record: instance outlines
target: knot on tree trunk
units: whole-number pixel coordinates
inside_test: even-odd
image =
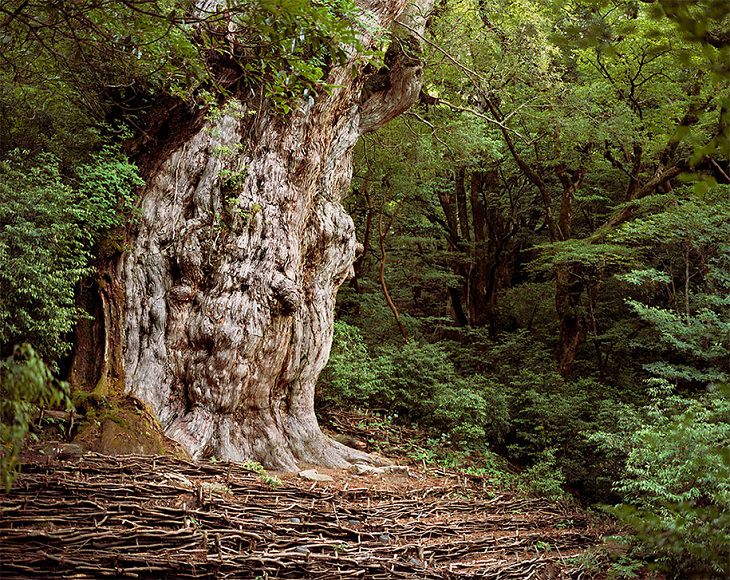
[[[298,309],[302,302],[302,296],[300,291],[292,280],[282,273],[276,272],[273,277],[272,284],[273,295],[280,305],[280,313],[286,315],[292,314]]]

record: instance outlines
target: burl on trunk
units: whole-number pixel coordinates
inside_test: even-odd
[[[248,92],[230,100],[216,119],[207,122],[180,146],[165,153],[141,195],[141,217],[129,235],[128,248],[109,271],[97,317],[104,332],[86,333],[104,362],[99,373],[124,382],[127,391],[149,405],[168,436],[182,444],[193,457],[211,456],[238,461],[252,458],[271,468],[296,469],[300,462],[339,467],[367,457],[326,437],[319,429],[314,412],[314,385],[329,356],[335,296],[355,260],[356,239],[352,221],[339,202],[351,179],[352,149],[361,133],[373,130],[406,109],[418,97],[423,66],[413,51],[419,44],[408,30],[423,30],[431,0],[360,1],[363,17],[370,20],[369,30],[393,30],[406,41],[391,49],[386,70],[377,71],[379,83],[369,83],[362,59],[331,70],[328,82],[337,87],[287,116],[278,115]],[[363,42],[371,46],[381,41],[377,32]]]

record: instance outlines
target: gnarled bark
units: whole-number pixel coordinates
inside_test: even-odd
[[[339,467],[367,456],[324,437],[314,415],[314,385],[330,353],[335,293],[352,268],[356,245],[353,223],[339,202],[351,179],[351,150],[361,133],[376,128],[412,104],[420,89],[422,65],[412,54],[392,54],[383,89],[362,96],[363,79],[356,60],[331,72],[329,82],[338,87],[285,118],[241,95],[230,101],[219,119],[209,122],[164,157],[148,181],[141,199],[141,217],[129,240],[129,250],[114,267],[115,282],[123,289],[122,337],[125,389],[148,404],[159,419],[167,435],[181,443],[194,457],[211,455],[230,460],[254,459],[272,468],[294,469],[303,462]],[[415,1],[406,17],[406,0],[362,1],[364,15],[386,28],[405,17],[423,27],[430,0]]]

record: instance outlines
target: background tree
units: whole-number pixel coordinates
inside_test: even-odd
[[[382,208],[392,223],[386,243],[389,292],[412,341],[406,347],[414,360],[441,361],[426,374],[443,378],[429,388],[456,404],[449,412],[474,410],[483,435],[460,447],[455,425],[441,421],[417,402],[400,409],[398,420],[423,425],[447,462],[464,449],[478,456],[477,465],[493,466],[487,447],[503,454],[545,491],[561,485],[586,501],[618,502],[622,498],[646,515],[657,507],[661,494],[641,485],[643,475],[657,486],[682,487],[661,466],[698,477],[703,467],[685,456],[682,445],[704,447],[713,459],[700,500],[658,513],[646,530],[645,553],[679,571],[683,541],[698,554],[716,544],[709,525],[699,524],[695,538],[678,532],[672,548],[661,549],[659,540],[675,519],[699,511],[684,522],[712,522],[722,490],[720,440],[725,432],[723,383],[727,382],[724,294],[725,233],[728,169],[726,45],[706,39],[722,32],[727,13],[710,2],[674,13],[668,3],[596,2],[463,2],[441,3],[425,38],[426,72],[419,103],[400,118],[358,144],[355,185],[347,203],[368,249],[359,262],[357,285],[340,293],[339,317],[359,328],[369,361],[380,365],[379,381],[367,389],[370,406],[392,408],[394,399],[409,399],[399,384],[424,383],[421,372],[397,359],[397,330],[376,284],[381,258],[368,243],[367,217]],[[684,402],[652,415],[658,378]],[[488,386],[475,383],[467,396],[459,382],[475,375],[487,377]],[[681,428],[692,413],[704,417],[695,431]],[[672,441],[659,460],[658,433]],[[706,20],[698,29],[689,23],[707,9]],[[640,471],[649,456],[657,460],[647,472]],[[507,407],[496,404],[495,391]]]

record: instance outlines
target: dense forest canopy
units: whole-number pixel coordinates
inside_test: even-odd
[[[130,393],[150,404],[167,433],[198,455],[226,450],[288,467],[306,458],[335,463],[350,457],[345,450],[325,451],[316,423],[281,418],[283,439],[265,424],[235,431],[246,419],[240,399],[272,400],[293,417],[298,388],[309,398],[328,355],[334,294],[338,288],[332,352],[317,385],[317,409],[371,409],[393,424],[415,424],[430,437],[419,459],[456,466],[529,493],[605,504],[638,535],[637,555],[674,574],[727,574],[730,472],[730,4],[723,0],[438,0],[434,3],[319,1],[192,2],[180,0],[9,1],[0,6],[0,349],[3,477],[9,486],[18,451],[39,406],[72,405],[101,414],[111,398]],[[245,442],[228,447],[223,432],[234,438],[270,439],[291,449],[281,455]],[[247,385],[231,403],[227,384],[239,381]],[[143,307],[161,293],[169,297],[159,310]],[[166,390],[149,394],[160,367]],[[196,429],[217,424],[205,440],[194,441]],[[178,397],[179,409],[160,402]],[[106,344],[101,356],[88,345]],[[268,244],[276,259],[261,257]]]

